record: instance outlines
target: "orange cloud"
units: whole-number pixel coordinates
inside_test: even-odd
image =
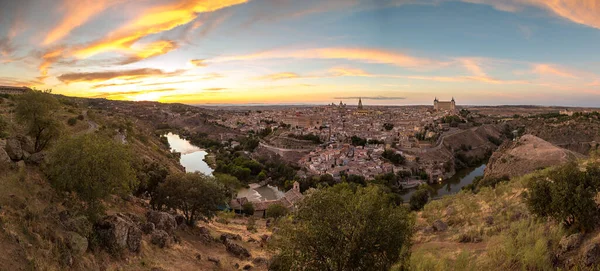
[[[46,79],[47,78],[48,70],[51,64],[55,62],[60,58],[64,51],[64,48],[58,48],[56,49],[47,51],[42,57],[43,62],[39,65],[38,69],[41,73],[43,75],[38,78],[42,81]]]
[[[280,73],[270,74],[268,75],[257,77],[256,80],[273,80],[290,79],[299,78],[301,77],[297,74],[292,72],[282,72]]]
[[[464,2],[490,5],[499,10],[511,12],[519,11],[528,6],[533,6],[547,10],[558,16],[577,23],[600,29],[600,3],[596,0],[461,0]]]
[[[133,55],[128,58],[120,64],[127,64],[139,61],[145,59],[165,54],[169,52],[178,48],[178,44],[174,41],[162,40],[143,45],[135,46],[132,50]]]
[[[533,66],[533,72],[538,74],[541,75],[550,75],[568,78],[578,78],[578,77],[564,70],[554,66],[547,64],[537,64]]]
[[[329,70],[334,76],[370,76],[370,74],[360,69],[352,68],[336,67],[338,68],[333,68]]]
[[[205,63],[205,59],[193,59],[191,61],[190,59],[190,63],[194,66],[199,67],[205,67],[208,65]]]
[[[71,32],[75,28],[82,25],[95,16],[103,11],[116,1],[102,0],[64,0],[62,4],[65,14],[60,23],[48,33],[42,43],[44,45],[48,45],[57,41],[63,38]]]
[[[464,59],[459,59],[459,62],[469,71],[476,76],[481,77],[487,77],[487,75],[483,70],[478,60],[470,58],[462,58]]]
[[[197,17],[199,13],[210,12],[227,7],[247,2],[247,0],[226,0],[212,1],[182,0],[177,3],[155,7],[145,11],[142,15],[120,28],[114,31],[104,38],[89,45],[75,51],[74,55],[79,58],[86,58],[101,53],[109,51],[128,51],[132,45],[140,39],[148,35],[154,34],[173,29],[178,26],[186,24],[192,21]]]
[[[184,71],[167,72],[157,69],[144,68],[142,69],[125,70],[117,71],[94,72],[84,73],[69,73],[58,76],[57,78],[61,81],[68,84],[70,83],[83,82],[98,82],[107,81],[113,79],[124,79],[128,80],[141,78],[152,77],[165,77],[169,76],[178,75]]]
[[[437,67],[447,65],[447,63],[443,63],[438,61],[410,56],[405,54],[394,51],[370,48],[320,48],[316,49],[296,50],[290,51],[278,50],[246,55],[231,56],[214,59],[213,62],[240,61],[267,59],[278,59],[282,58],[305,59],[343,59],[371,63],[387,64],[405,67]]]

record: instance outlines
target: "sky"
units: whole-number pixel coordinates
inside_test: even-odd
[[[195,0],[0,0],[0,85],[27,86],[72,96],[140,101],[144,100],[193,104],[316,104],[339,103],[356,104],[359,96],[365,104],[407,105],[412,104],[431,104],[436,96],[440,101],[455,98],[458,105],[487,105],[520,104],[576,106],[600,106],[600,0]]]

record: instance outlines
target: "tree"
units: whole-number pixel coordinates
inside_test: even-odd
[[[283,205],[279,204],[273,204],[269,206],[268,205],[266,212],[266,216],[270,218],[272,218],[276,220],[287,215],[288,211]]]
[[[598,209],[594,199],[596,195],[600,190],[600,167],[596,164],[591,163],[586,166],[585,170],[581,170],[577,163],[572,162],[568,164],[555,169],[543,175],[537,176],[528,183],[527,187],[528,191],[526,199],[527,204],[532,213],[542,217],[550,217],[562,222],[565,226],[577,228],[582,231],[588,231],[593,229],[598,217],[597,210]]]
[[[5,138],[7,136],[8,122],[7,123],[1,115],[0,118],[0,138]]]
[[[382,157],[386,159],[395,165],[401,165],[405,163],[405,157],[398,153],[390,149],[386,149],[382,154]]]
[[[164,165],[157,162],[150,162],[143,160],[138,160],[135,167],[137,174],[137,179],[139,184],[136,192],[137,196],[146,193],[152,197],[156,194],[156,190],[160,183],[164,182],[166,178],[169,173],[169,169]]]
[[[46,148],[52,140],[54,140],[60,135],[61,125],[54,117],[54,113],[60,108],[60,104],[57,99],[47,92],[31,91],[20,96],[17,101],[16,114],[18,120],[22,123],[26,124],[28,134],[34,138],[34,148],[36,152],[38,152]]]
[[[89,210],[101,207],[100,200],[105,198],[110,194],[126,194],[133,190],[136,185],[135,173],[131,165],[131,153],[126,146],[118,143],[108,137],[92,134],[88,134],[65,140],[59,143],[49,157],[49,163],[47,173],[53,187],[59,191],[75,192],[83,200],[87,202]]]
[[[195,173],[181,173],[169,175],[165,181],[158,186],[156,197],[152,198],[153,203],[160,207],[164,206],[169,209],[180,210],[183,214],[188,225],[193,226],[198,219],[208,220],[215,216],[220,206],[223,206],[228,198],[228,192],[224,185],[217,181],[214,177],[210,177],[197,172]]]
[[[421,210],[429,200],[429,191],[426,189],[419,189],[413,193],[410,198],[409,202],[411,210],[416,211]]]
[[[254,215],[255,210],[253,204],[249,202],[243,204],[242,208],[242,212],[247,215],[251,216]]]
[[[219,182],[225,186],[228,190],[228,196],[233,199],[235,195],[238,190],[244,186],[236,177],[226,174],[215,173],[214,175]]]
[[[388,270],[394,263],[407,263],[414,218],[405,207],[395,205],[390,195],[385,193],[377,186],[359,187],[343,183],[333,187],[317,190],[303,200],[291,219],[280,221],[281,228],[274,236],[274,247],[279,253],[268,270]]]

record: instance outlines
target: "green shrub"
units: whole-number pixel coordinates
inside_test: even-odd
[[[253,204],[249,202],[243,204],[242,208],[242,212],[247,215],[251,216],[254,215],[255,210]]]
[[[67,122],[67,123],[69,126],[73,126],[77,123],[77,119],[75,118],[69,118]]]
[[[272,218],[276,220],[286,215],[287,215],[288,210],[283,205],[279,204],[273,204],[269,206],[266,211],[266,216],[270,218]]]
[[[588,164],[583,171],[575,161],[566,165],[551,170],[546,174],[542,174],[532,179],[527,185],[528,191],[526,199],[527,204],[532,213],[542,217],[551,217],[569,227],[573,227],[580,230],[592,230],[598,218],[597,207],[594,198],[600,190],[600,167],[596,164]]]
[[[255,218],[253,217],[249,217],[247,221],[246,229],[251,232],[256,232],[256,227]]]
[[[424,207],[427,203],[429,199],[429,191],[426,189],[420,189],[416,191],[411,195],[409,202],[411,210],[415,211],[420,210]]]

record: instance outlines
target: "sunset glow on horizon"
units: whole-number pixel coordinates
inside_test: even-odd
[[[455,97],[458,104],[481,105],[518,104],[585,106],[599,106],[600,89],[600,3],[596,0],[247,0],[162,0],[140,1],[106,0],[0,1],[0,85],[33,87],[71,96],[139,101],[178,102],[192,104],[299,104],[356,103],[356,97],[364,97],[363,104],[430,104],[434,97],[445,100]]]

